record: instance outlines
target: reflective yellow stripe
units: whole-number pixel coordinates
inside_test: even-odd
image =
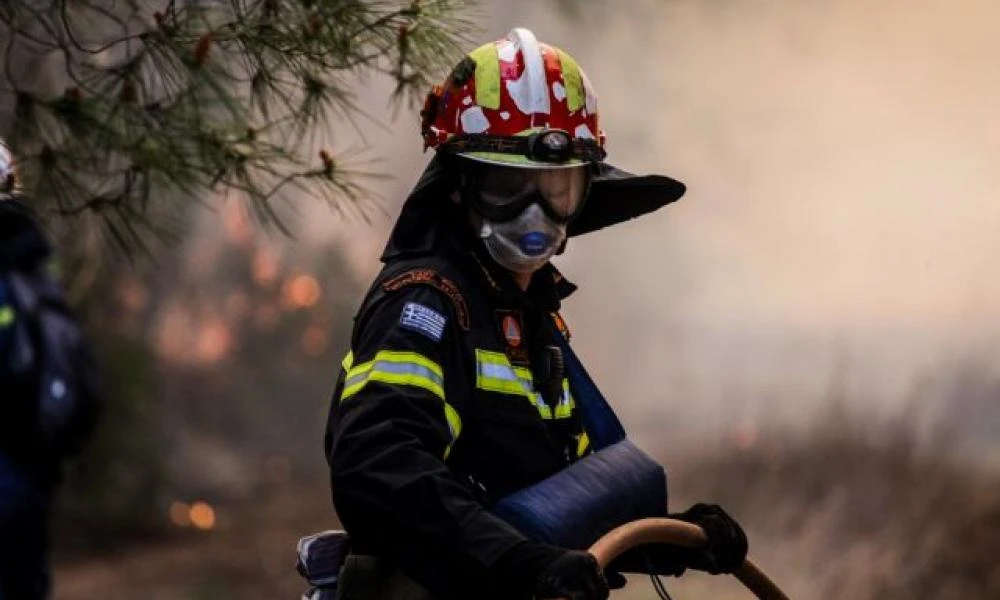
[[[16,315],[14,307],[10,305],[0,306],[0,327],[5,328],[11,326],[14,322]]]
[[[505,354],[476,348],[477,375],[476,380],[477,388],[482,390],[525,397],[536,408],[543,419],[561,419],[570,417],[575,407],[575,403],[570,392],[568,379],[563,379],[563,394],[554,411],[544,400],[541,394],[534,389],[533,377],[530,369],[512,366]]]
[[[341,397],[341,403],[361,391],[371,381],[397,385],[406,385],[428,390],[444,401],[445,397],[443,386],[443,371],[437,363],[415,352],[382,350],[370,361],[353,366],[353,352],[349,352],[342,364],[347,372]],[[443,407],[451,438],[443,453],[446,461],[463,428],[460,415],[450,404],[444,402]]]
[[[453,447],[461,432],[462,426],[461,418],[455,409],[445,401],[444,406],[445,415],[451,435],[451,441],[446,448],[444,454],[444,459],[447,460],[451,452]]]
[[[475,75],[475,82],[476,94],[475,103],[484,108],[496,110],[500,108],[501,90],[501,79],[499,67],[499,57],[497,48],[495,43],[488,43],[472,51],[469,55],[476,64]]]
[[[443,388],[443,373],[439,365],[417,353],[385,350],[377,353],[373,360],[354,366],[347,371],[341,401],[345,400],[362,390],[370,382],[375,381],[389,384],[413,386],[428,390],[444,400],[445,396]]]
[[[488,351],[480,349],[476,349],[477,374],[476,381],[477,388],[495,392],[518,395],[525,395],[524,387],[506,356],[501,353]]]
[[[360,391],[367,383],[367,376],[375,365],[375,361],[370,361],[353,367],[349,369],[345,377],[345,382],[344,389],[341,396],[341,402]]]
[[[580,69],[578,63],[569,55],[561,50],[557,49],[562,69],[562,74],[567,96],[567,108],[571,111],[576,111],[581,109],[585,104],[585,92]]]
[[[582,432],[578,438],[577,453],[577,457],[582,457],[586,453],[589,448],[590,442],[588,434],[586,432]]]
[[[555,419],[570,418],[575,407],[575,402],[570,392],[568,379],[563,379],[563,391],[560,400],[555,409]]]

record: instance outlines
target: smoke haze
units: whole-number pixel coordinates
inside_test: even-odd
[[[1000,73],[994,66],[1000,51],[1000,7],[986,0],[969,0],[958,5],[940,0],[802,2],[789,0],[681,1],[576,2],[577,19],[568,21],[555,3],[508,2],[488,4],[483,8],[485,39],[502,36],[511,26],[529,25],[540,38],[574,53],[597,89],[612,162],[629,170],[669,174],[687,183],[690,192],[677,204],[644,219],[575,240],[558,263],[581,288],[565,309],[579,349],[629,424],[698,431],[764,421],[808,419],[832,394],[864,401],[863,410],[891,414],[904,408],[930,414],[936,410],[921,386],[967,354],[989,351],[995,339],[1000,290],[994,262],[1000,254],[1000,120]],[[338,224],[362,275],[375,273],[377,253],[405,195],[428,157],[420,155],[415,116],[404,112],[388,130],[366,130],[366,141],[395,178],[383,188],[386,214],[369,230]],[[384,89],[376,82],[364,94],[383,98]]]
[[[796,598],[996,598],[1000,491],[996,476],[936,450],[946,447],[1000,468],[1000,352],[1000,282],[994,264],[1000,256],[1000,70],[1000,5],[993,0],[612,0],[483,1],[479,41],[497,38],[522,25],[578,58],[598,92],[612,163],[635,172],[668,174],[689,185],[682,201],[646,218],[573,240],[557,264],[581,289],[564,307],[577,350],[639,444],[669,467],[671,504],[679,509],[694,501],[720,502],[746,525],[755,557]],[[298,536],[334,526],[320,444],[324,415],[352,314],[404,199],[431,155],[421,154],[416,110],[403,109],[387,128],[372,124],[391,116],[384,103],[392,85],[373,79],[360,88],[359,101],[375,119],[329,131],[335,152],[363,144],[378,161],[366,168],[393,175],[373,185],[385,200],[369,226],[303,198],[297,238],[253,246],[246,222],[210,215],[174,278],[190,280],[171,297],[189,314],[210,313],[192,344],[167,310],[163,328],[175,336],[168,346],[165,429],[171,436],[171,493],[161,519],[176,525],[174,509],[204,498],[218,508],[219,526],[211,533],[63,566],[60,597],[255,598],[291,597],[303,588],[287,560]],[[746,597],[727,578],[685,577],[676,585],[677,597]],[[193,370],[172,363],[197,358],[203,349],[217,360]],[[651,597],[647,583],[615,593],[622,599]]]

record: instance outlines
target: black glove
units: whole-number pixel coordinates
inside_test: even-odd
[[[618,590],[627,586],[627,578],[620,572],[605,569],[604,574],[607,581],[608,587],[611,590]]]
[[[588,553],[532,541],[525,540],[509,550],[495,565],[493,584],[503,597],[522,598],[534,598],[540,600],[567,598],[571,600],[603,600],[608,598],[608,586],[603,573],[593,556]]]
[[[594,556],[587,552],[574,550],[569,550],[552,562],[542,574],[535,590],[535,599],[540,600],[565,599],[570,600],[606,600],[609,596],[608,584],[603,572]]]
[[[698,525],[705,531],[709,542],[706,547],[686,552],[684,558],[687,567],[707,572],[712,574],[731,573],[740,567],[745,560],[748,550],[748,539],[739,524],[718,505],[698,503],[683,513],[672,515],[670,517]]]

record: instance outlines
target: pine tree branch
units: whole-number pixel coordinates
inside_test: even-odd
[[[90,213],[109,220],[105,228],[115,245],[140,242],[166,212],[201,205],[209,193],[228,189],[241,195],[262,221],[282,227],[273,202],[308,196],[323,198],[341,214],[367,217],[364,206],[375,199],[364,187],[374,174],[350,167],[350,156],[333,160],[326,152],[316,167],[314,156],[322,134],[331,124],[369,117],[352,92],[360,77],[383,74],[397,82],[390,99],[397,107],[404,99],[413,104],[429,81],[444,74],[461,53],[470,29],[463,0],[431,0],[411,2],[328,0],[129,0],[16,0],[0,5],[0,34],[6,35],[0,91],[0,130],[21,158],[28,190],[57,217],[76,220]],[[172,197],[169,209],[156,198]]]

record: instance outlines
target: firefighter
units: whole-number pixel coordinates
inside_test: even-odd
[[[33,211],[19,191],[14,159],[5,144],[0,139],[0,600],[41,600],[49,596],[48,526],[62,461],[79,450],[96,425],[100,410],[100,392],[96,364],[77,320],[67,306],[61,290],[49,273],[52,250]]]
[[[412,600],[474,598],[595,600],[608,597],[608,581],[590,553],[532,541],[487,510],[495,501],[557,473],[592,451],[569,381],[552,364],[552,347],[570,335],[559,313],[561,302],[576,289],[548,260],[564,250],[568,238],[648,213],[680,198],[685,186],[664,176],[634,176],[605,163],[605,137],[600,127],[596,93],[583,71],[569,54],[538,41],[530,30],[520,28],[471,52],[428,97],[422,114],[424,143],[437,152],[406,202],[382,256],[384,266],[363,301],[332,400],[325,441],[335,508],[351,537],[352,551],[339,579],[338,599],[386,598]],[[707,550],[677,554],[676,574],[691,566],[718,573],[734,571],[747,554],[746,538],[739,526],[717,506],[699,505],[680,516],[705,527],[711,540]]]

